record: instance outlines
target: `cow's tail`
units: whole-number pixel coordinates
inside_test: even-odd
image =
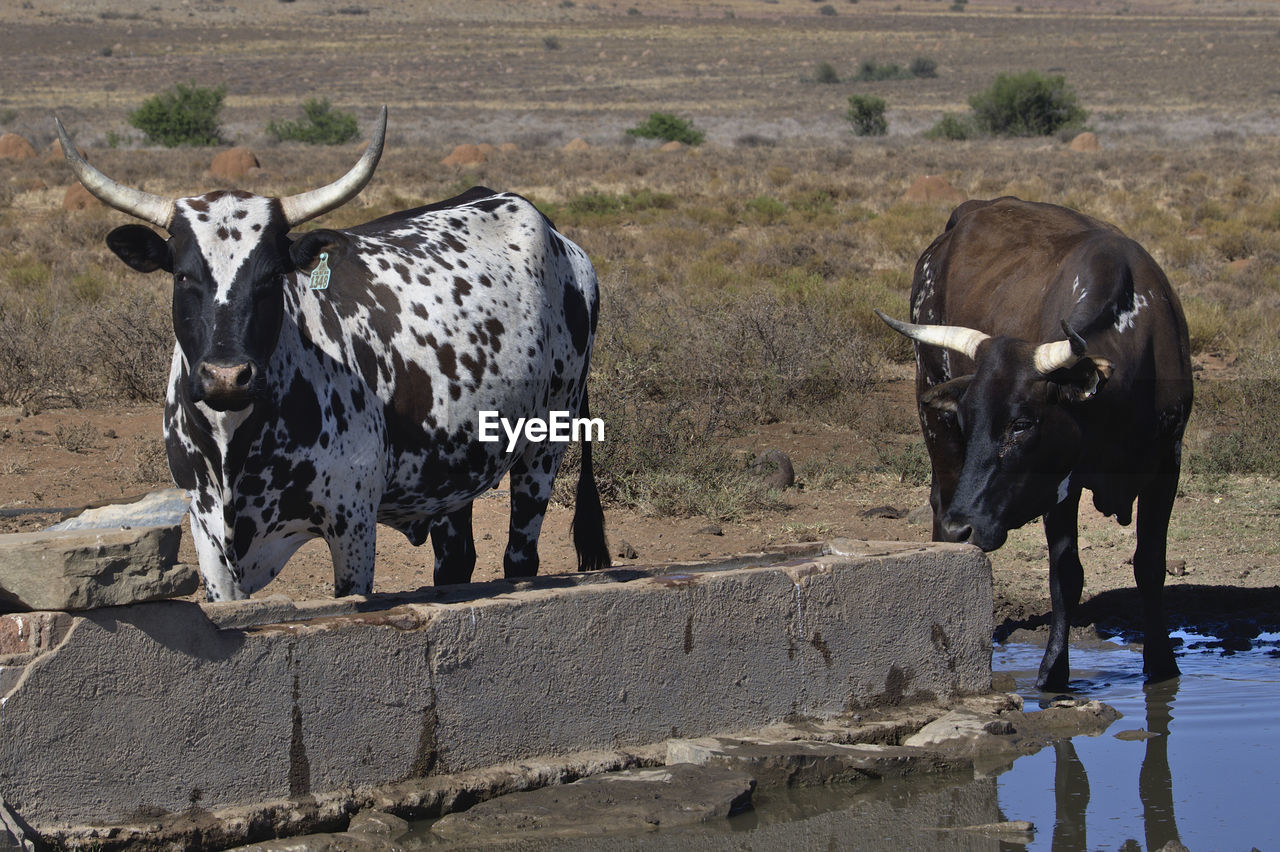
[[[578,558],[578,571],[600,570],[610,567],[611,561],[605,530],[605,519],[594,475],[591,452],[592,442],[584,439],[581,443],[580,466],[576,490],[575,509],[572,525],[572,535]],[[584,390],[579,417],[590,419],[588,393]]]

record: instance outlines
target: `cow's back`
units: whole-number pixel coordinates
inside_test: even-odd
[[[455,200],[389,216],[349,230],[354,249],[343,266],[342,284],[318,295],[307,291],[301,279],[296,286],[299,328],[327,357],[320,359],[359,376],[365,399],[351,402],[366,420],[380,421],[387,484],[381,501],[388,516],[425,518],[450,510],[495,485],[519,453],[506,453],[506,442],[478,442],[478,411],[513,417],[559,409],[576,411],[582,393],[597,304],[596,279],[584,252],[558,234],[533,205],[519,196],[475,190]]]

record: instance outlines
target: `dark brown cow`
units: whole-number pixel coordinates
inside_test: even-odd
[[[916,265],[911,296],[912,325],[880,316],[895,329],[916,340],[918,410],[933,469],[931,495],[934,540],[970,542],[989,552],[1004,544],[1008,531],[1043,516],[1050,557],[1051,633],[1037,683],[1048,691],[1065,689],[1068,679],[1068,628],[1084,582],[1077,547],[1078,505],[1082,489],[1090,489],[1097,510],[1129,525],[1137,500],[1138,518],[1134,573],[1144,607],[1144,672],[1153,680],[1179,674],[1168,637],[1162,602],[1168,522],[1180,472],[1181,441],[1193,398],[1187,327],[1180,304],[1163,272],[1147,252],[1112,226],[1060,206],[1003,198],[962,203]]]

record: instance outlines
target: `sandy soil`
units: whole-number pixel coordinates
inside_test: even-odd
[[[815,63],[829,60],[847,75],[864,59],[904,62],[922,54],[939,60],[937,79],[865,87],[890,98],[893,133],[916,133],[1010,67],[1065,73],[1089,105],[1097,128],[1158,138],[1277,131],[1280,115],[1274,71],[1277,19],[1274,4],[1233,0],[971,0],[966,12],[948,12],[947,4],[865,0],[823,17],[809,0],[534,2],[459,0],[431,3],[255,0],[156,0],[152,2],[33,0],[0,5],[0,109],[7,126],[43,147],[52,139],[51,111],[79,129],[85,146],[140,143],[125,117],[141,100],[178,81],[225,82],[229,88],[223,122],[231,142],[261,145],[266,121],[294,116],[298,101],[321,93],[367,121],[382,102],[396,114],[392,145],[438,146],[489,139],[538,150],[582,134],[595,144],[622,144],[622,130],[654,108],[695,114],[714,144],[731,145],[743,133],[811,141],[849,138],[842,112],[847,85],[836,91],[811,82]],[[835,487],[786,491],[784,510],[723,525],[714,535],[703,518],[654,518],[611,508],[606,514],[615,551],[628,541],[641,564],[725,556],[780,542],[837,536],[924,541],[929,527],[902,516],[927,503],[927,489],[872,470],[873,442],[915,438],[808,423],[783,423],[729,439],[748,453],[776,446],[798,465],[834,457],[871,470]],[[40,528],[57,519],[58,512],[21,513],[37,507],[72,508],[168,485],[161,447],[159,407],[112,407],[0,414],[0,532]],[[1187,480],[1175,508],[1170,548],[1170,600],[1175,616],[1275,623],[1280,604],[1280,485],[1268,479]],[[1131,622],[1138,604],[1130,592],[1133,532],[1082,509],[1087,620]],[[1017,532],[994,557],[997,623],[1008,627],[1039,624],[1047,611],[1047,561],[1042,533],[1034,525]],[[429,584],[431,555],[386,529],[379,538],[378,592]],[[262,593],[309,597],[332,594],[331,570],[322,544],[312,543]],[[505,539],[505,497],[498,492],[477,501],[478,580],[498,576]],[[542,538],[543,573],[570,571],[569,507],[555,506]],[[886,390],[910,412],[910,381],[903,375]]]
[[[886,438],[809,423],[778,423],[727,440],[751,454],[775,447],[790,455],[797,468],[834,458],[869,469],[853,482],[821,490],[804,481],[783,493],[783,509],[712,526],[705,518],[658,518],[616,508],[606,510],[609,538],[616,555],[629,545],[636,557],[615,556],[615,564],[640,566],[676,561],[715,559],[758,550],[767,545],[845,536],[879,540],[928,541],[927,486],[900,483],[889,472],[875,472],[870,441]],[[170,484],[163,461],[158,407],[84,409],[58,409],[27,416],[14,409],[0,412],[0,532],[31,531],[57,521],[65,511],[100,501],[113,501]],[[1171,620],[1229,635],[1252,635],[1258,627],[1280,630],[1280,484],[1270,480],[1239,478],[1213,482],[1185,478],[1171,525],[1167,587]],[[1081,548],[1086,571],[1085,602],[1077,622],[1115,629],[1136,627],[1141,608],[1132,586],[1133,527],[1121,527],[1086,505],[1081,509]],[[993,555],[997,634],[1044,626],[1049,611],[1047,549],[1038,523],[1013,532],[1008,543]],[[375,593],[410,590],[431,584],[431,547],[414,548],[396,531],[380,526]],[[256,596],[283,594],[296,599],[332,596],[332,578],[328,549],[318,540],[303,547],[277,579]],[[507,495],[499,488],[476,501],[477,582],[499,578],[506,535]],[[541,538],[542,574],[571,572],[575,563],[568,530],[572,507],[553,504]],[[888,391],[911,406],[909,381],[895,381]],[[185,535],[181,559],[196,562],[189,535]]]

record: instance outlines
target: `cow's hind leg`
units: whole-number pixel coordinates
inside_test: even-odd
[[[1039,688],[1046,691],[1066,691],[1069,678],[1069,633],[1072,615],[1079,602],[1083,587],[1083,570],[1078,553],[1078,509],[1080,492],[1076,489],[1044,516],[1044,525],[1050,560],[1050,592],[1052,608],[1049,639],[1036,682]]]
[[[547,506],[551,496],[553,482],[563,451],[559,454],[547,452],[522,459],[510,470],[511,508],[508,543],[504,558],[504,575],[508,578],[536,576],[539,566],[538,541]]]
[[[430,532],[435,558],[433,583],[437,586],[470,582],[477,558],[473,535],[472,516],[473,503],[463,508],[438,518],[433,523]]]
[[[1163,603],[1163,593],[1166,571],[1166,553],[1168,526],[1176,493],[1180,467],[1176,449],[1171,451],[1159,472],[1141,491],[1138,498],[1137,543],[1133,560],[1135,581],[1143,604],[1144,630],[1144,673],[1152,681],[1176,677],[1180,674],[1169,638]]]

